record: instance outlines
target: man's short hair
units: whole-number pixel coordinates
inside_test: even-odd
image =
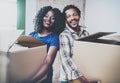
[[[77,6],[73,5],[67,5],[65,8],[64,6],[63,13],[65,17],[65,13],[67,10],[72,8],[75,9],[79,16],[81,16],[81,12],[79,8]]]

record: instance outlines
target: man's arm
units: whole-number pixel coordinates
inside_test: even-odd
[[[60,54],[62,65],[63,67],[64,65],[65,71],[68,75],[68,79],[70,80],[79,78],[82,74],[79,72],[76,66],[71,58],[71,47],[69,37],[65,35],[61,35],[59,36],[60,42]]]
[[[98,83],[98,80],[89,80],[84,76],[83,76],[82,72],[81,74],[72,60],[71,55],[70,57],[71,53],[71,49],[70,42],[68,37],[63,35],[60,35],[59,40],[60,38],[60,54],[62,65],[63,67],[64,65],[65,71],[68,75],[67,79],[68,78],[70,80],[72,80],[77,79],[81,81],[81,83]]]

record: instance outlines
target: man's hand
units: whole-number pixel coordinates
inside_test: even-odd
[[[82,76],[78,79],[82,82],[80,83],[100,83],[100,81],[96,80],[89,80],[83,76]]]

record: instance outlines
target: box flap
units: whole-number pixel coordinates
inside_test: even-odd
[[[115,35],[113,36],[106,36],[101,38],[101,39],[112,40],[120,42],[120,35]]]
[[[89,41],[93,41],[103,36],[104,36],[115,33],[116,32],[99,32],[95,33],[85,37],[83,37],[77,40]]]
[[[120,45],[120,39],[119,39],[120,38],[118,35],[117,37],[113,37],[111,36],[111,37],[105,37],[106,35],[112,34],[116,32],[98,32],[85,37],[82,37],[83,38],[77,39],[81,41],[87,41],[88,42],[104,43],[104,44],[114,44],[114,45]],[[118,41],[119,40],[119,41]]]
[[[30,47],[34,47],[44,45],[46,45],[42,42],[41,42],[33,37],[32,36],[28,36],[22,35],[17,39],[17,44],[19,44],[23,46]]]
[[[0,51],[4,51],[7,52],[12,46],[16,41],[19,36],[23,33],[23,30],[9,29],[1,29],[0,32]]]

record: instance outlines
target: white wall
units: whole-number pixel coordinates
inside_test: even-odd
[[[26,0],[26,27],[25,32],[27,36],[32,30],[33,32],[34,27],[33,23],[33,19],[34,19],[36,14],[39,9],[40,8],[46,5],[50,5],[54,7],[56,7],[62,10],[64,6],[66,6],[68,4],[74,4],[78,6],[81,10],[82,11],[81,24],[84,25],[84,12],[85,14],[84,9],[84,4],[86,0],[58,0],[60,1],[56,0],[52,1],[53,0]]]
[[[90,33],[92,33],[101,31],[105,31],[109,32],[107,31],[118,32],[116,33],[120,35],[120,5],[119,7],[120,3],[120,0],[87,0],[86,3],[86,11],[85,22],[86,24],[85,25],[89,28],[87,28]]]
[[[86,4],[85,25],[87,26],[87,30],[91,33],[100,32],[98,31],[102,31],[106,32],[104,31],[110,32],[108,31],[113,32],[117,32],[117,34],[120,34],[120,9],[119,4],[120,6],[120,0],[86,0]],[[27,34],[32,31],[33,31],[34,28],[33,23],[34,16],[36,15],[37,7],[37,3],[38,5],[37,1],[39,0],[26,0],[26,34]]]
[[[36,7],[37,3],[37,0],[26,0],[26,27],[25,32],[27,36],[31,31],[35,30],[34,29],[33,22],[33,20],[35,17],[37,9],[37,5]]]
[[[17,24],[16,26],[17,22],[17,8],[16,8],[17,6],[16,2],[17,4],[17,0],[0,0],[0,29],[16,29]]]

